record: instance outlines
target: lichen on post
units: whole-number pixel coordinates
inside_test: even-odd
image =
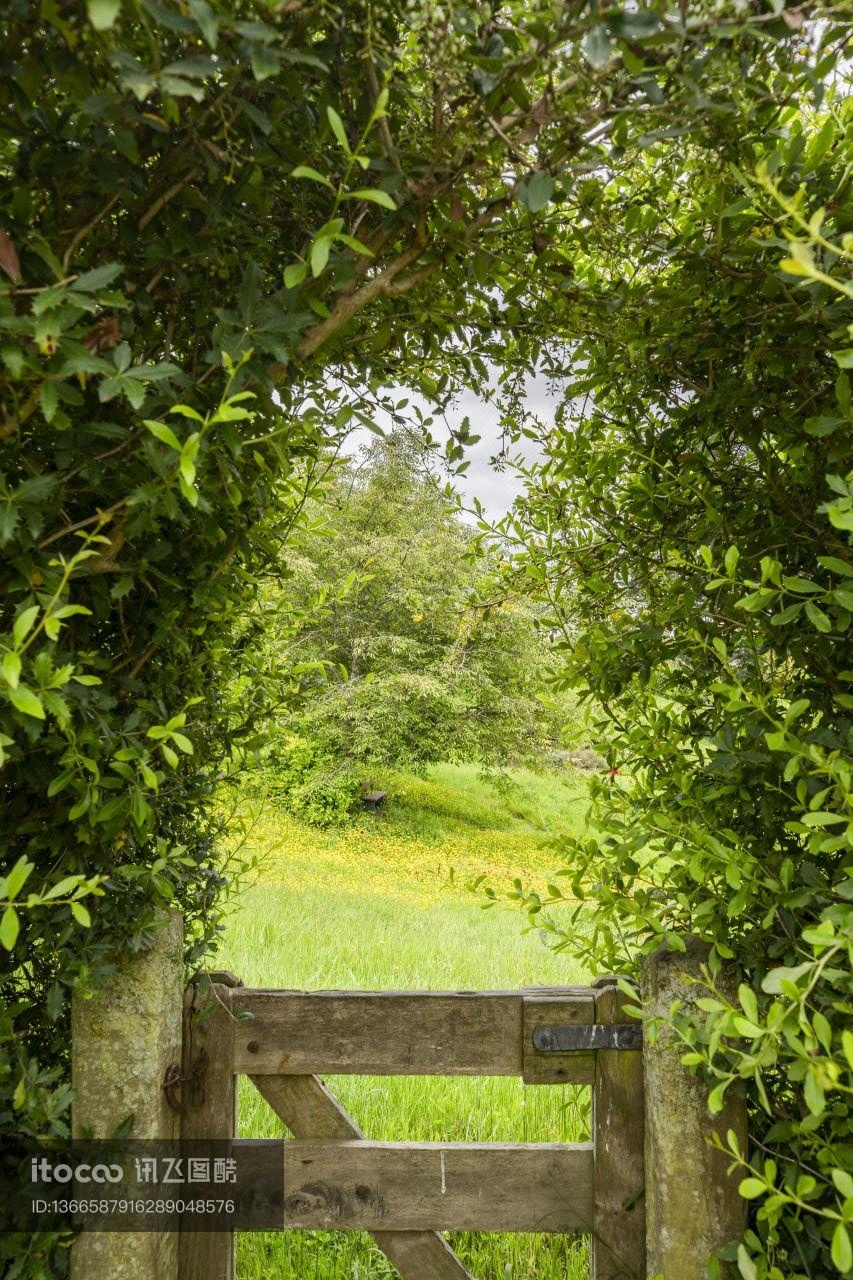
[[[86,999],[75,995],[72,1001],[72,1137],[110,1138],[132,1116],[129,1137],[144,1139],[175,1139],[179,1136],[177,1113],[169,1107],[162,1085],[168,1066],[181,1061],[183,990],[183,930],[179,914],[163,915],[151,947],[126,962],[103,989]],[[139,1232],[83,1232],[71,1250],[71,1280],[178,1280],[177,1233]]]
[[[708,1262],[721,1248],[744,1232],[747,1205],[738,1192],[738,1177],[728,1175],[729,1158],[712,1144],[714,1133],[723,1137],[733,1129],[743,1150],[746,1144],[746,1113],[744,1100],[730,1091],[722,1111],[712,1116],[708,1110],[706,1085],[682,1063],[683,1045],[663,1027],[654,1037],[646,1036],[644,1054],[646,1117],[645,1149],[648,1274],[670,1280],[706,1280]],[[642,979],[643,1002],[649,1013],[666,1020],[675,1001],[687,1012],[694,1012],[709,948],[696,938],[685,938],[685,952],[663,946],[644,960]]]

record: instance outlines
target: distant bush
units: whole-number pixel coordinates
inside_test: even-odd
[[[359,804],[361,795],[360,776],[352,762],[337,759],[333,754],[311,738],[282,733],[264,752],[260,764],[250,775],[249,789],[273,800],[296,817],[310,824],[322,827],[344,824]]]

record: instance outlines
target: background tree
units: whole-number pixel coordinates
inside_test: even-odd
[[[500,768],[515,760],[541,764],[544,748],[561,743],[568,709],[547,705],[541,693],[549,643],[540,626],[539,608],[523,597],[489,601],[483,588],[499,561],[499,548],[481,549],[454,496],[429,469],[429,459],[412,435],[399,432],[376,442],[357,459],[343,464],[318,508],[308,508],[306,532],[289,552],[289,576],[270,587],[266,606],[273,617],[278,599],[290,619],[294,605],[303,622],[301,632],[289,642],[289,659],[325,676],[307,696],[302,714],[284,721],[285,731],[297,730],[303,742],[284,755],[306,763],[306,744],[310,743],[325,779],[314,778],[311,793],[337,779],[352,801],[356,781],[377,768],[419,769],[436,761],[475,761]],[[297,802],[304,805],[308,795],[300,785]]]

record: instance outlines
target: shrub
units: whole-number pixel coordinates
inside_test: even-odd
[[[524,561],[534,576],[571,584],[571,608],[561,612],[563,676],[598,704],[597,738],[620,779],[594,783],[595,823],[584,840],[565,840],[566,877],[543,910],[534,898],[528,904],[550,939],[618,972],[635,963],[637,953],[694,932],[712,945],[709,985],[698,1021],[676,1017],[689,1063],[707,1074],[712,1111],[731,1087],[749,1097],[752,1146],[732,1158],[749,1170],[740,1190],[752,1205],[750,1231],[733,1249],[743,1280],[829,1277],[850,1272],[853,946],[853,626],[851,343],[850,101],[831,96],[822,110],[797,101],[780,112],[772,136],[744,109],[737,137],[710,138],[706,149],[656,147],[630,161],[622,183],[603,197],[615,258],[595,249],[578,259],[588,329],[564,371],[566,405],[516,529],[529,531]],[[712,989],[721,961],[733,962],[741,978],[734,1006]],[[563,895],[589,923],[579,935],[552,914]]]
[[[248,775],[248,783],[251,790],[267,799],[272,799],[296,817],[310,824],[322,827],[344,824],[359,804],[361,788],[358,772],[351,762],[337,758],[334,754],[306,736],[284,733],[276,737],[274,743],[263,750],[260,764]]]

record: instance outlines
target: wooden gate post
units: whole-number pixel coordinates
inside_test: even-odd
[[[684,1048],[663,1030],[652,1045],[647,1034],[644,1052],[646,1104],[646,1169],[647,1239],[649,1274],[669,1280],[706,1280],[708,1260],[723,1246],[740,1236],[746,1223],[746,1203],[738,1192],[738,1178],[727,1174],[728,1158],[708,1143],[715,1131],[724,1138],[729,1128],[735,1131],[742,1150],[746,1147],[746,1114],[744,1101],[729,1092],[723,1111],[713,1116],[708,1112],[706,1087],[680,1061]],[[696,938],[685,938],[686,953],[663,947],[644,960],[642,990],[644,1004],[655,1014],[665,1019],[676,999],[686,1011],[697,1008],[695,1002],[701,991],[691,980],[700,980],[710,949]]]
[[[129,1116],[133,1116],[132,1139],[177,1139],[177,1116],[169,1107],[162,1086],[167,1067],[180,1059],[183,976],[183,936],[180,916],[175,913],[163,917],[151,948],[128,961],[103,989],[89,999],[72,997],[72,1133],[74,1137],[110,1138]],[[75,1280],[178,1280],[177,1233],[83,1232],[71,1248],[71,1275]]]
[[[643,1058],[642,1052],[600,1048],[595,1054],[595,1069],[592,1092],[592,1137],[594,1145],[594,1219],[591,1249],[591,1272],[593,1280],[646,1280],[646,1262],[644,1187],[644,1107]],[[595,1023],[609,1025],[633,1021],[621,1010],[628,1001],[611,977],[595,981]]]
[[[187,1081],[182,1087],[182,1118],[181,1137],[186,1140],[218,1140],[237,1137],[237,1083],[234,1072],[234,1018],[232,1012],[232,1000],[240,981],[231,973],[200,974],[189,986],[184,999],[184,1031],[182,1072]],[[187,1230],[180,1233],[180,1280],[235,1280],[235,1241],[233,1231],[202,1232]]]

